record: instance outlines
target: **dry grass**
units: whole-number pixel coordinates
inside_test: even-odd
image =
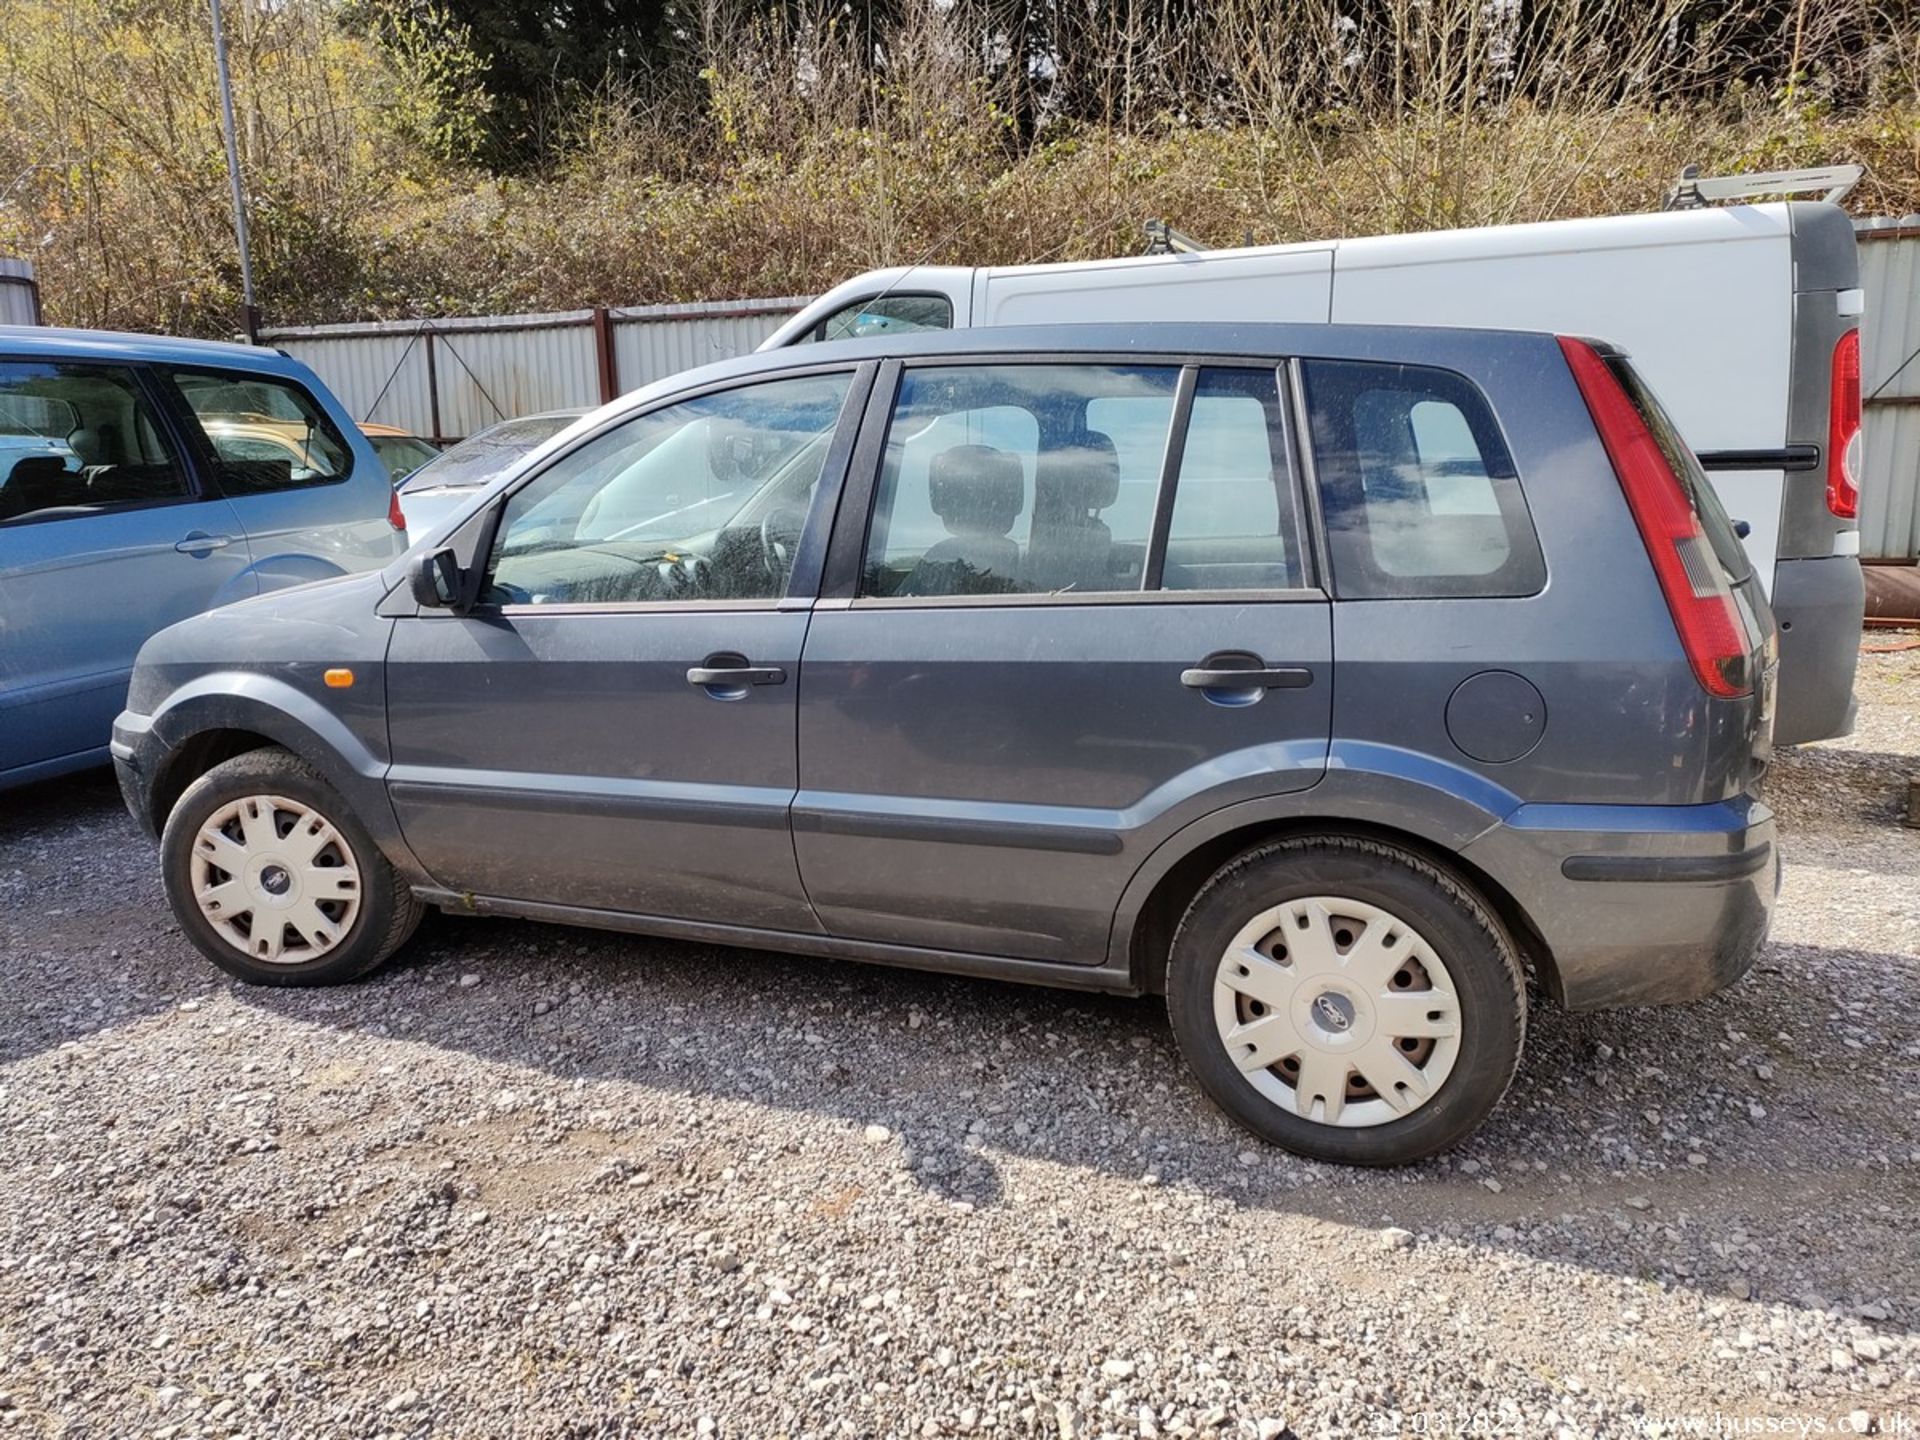
[[[1859,213],[1920,210],[1920,100],[1916,100],[1916,28],[1903,0],[1533,0],[1381,0],[1377,3],[1129,0],[1093,11],[991,0],[908,0],[899,23],[868,33],[827,7],[770,12],[736,0],[708,0],[691,15],[684,56],[643,91],[612,84],[554,117],[543,162],[519,174],[486,174],[457,160],[486,100],[459,90],[458,27],[355,35],[319,0],[260,6],[228,1],[262,304],[276,322],[487,312],[808,292],[875,264],[1084,258],[1137,251],[1142,220],[1159,216],[1212,243],[1262,242],[1648,209],[1683,162],[1724,171],[1858,160],[1872,168]],[[0,248],[37,263],[50,317],[60,322],[215,333],[231,329],[238,297],[203,3],[188,0],[0,0]]]

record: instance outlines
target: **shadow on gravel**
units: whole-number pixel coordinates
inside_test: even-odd
[[[1029,1163],[1136,1181],[1152,1172],[1166,1188],[1368,1231],[1391,1224],[1493,1250],[1696,1290],[1808,1306],[1851,1305],[1903,1328],[1920,1327],[1919,1191],[1912,1155],[1920,1149],[1920,960],[1908,955],[1776,944],[1734,990],[1689,1008],[1576,1016],[1539,1005],[1514,1090],[1480,1133],[1454,1154],[1399,1172],[1360,1172],[1302,1162],[1244,1137],[1207,1104],[1179,1061],[1160,1004],[499,920],[431,918],[402,960],[363,984],[329,991],[269,991],[227,984],[179,935],[164,907],[153,859],[105,776],[84,776],[0,796],[0,1066],[113,1030],[118,1041],[185,998],[221,992],[261,1016],[407,1046],[396,1062],[428,1066],[436,1049],[498,1066],[498,1089],[531,1075],[604,1087],[614,1135],[560,1137],[600,1165],[610,1147],[698,1157],[713,1143],[712,1103],[800,1112],[842,1124],[853,1147],[868,1124],[885,1125],[911,1182],[935,1196],[985,1207],[1011,1202]],[[639,1130],[616,1117],[634,1092],[687,1099],[686,1124]],[[503,1174],[529,1162],[508,1133],[496,1158]],[[488,1104],[489,1081],[462,1070],[477,1113]]]
[[[189,953],[164,903],[153,848],[126,812],[110,770],[94,770],[0,793],[0,1066],[166,1009],[184,996],[220,990],[224,978],[206,966],[185,963]]]
[[[1151,1170],[1162,1184],[1368,1230],[1389,1224],[1497,1250],[1716,1293],[1822,1308],[1920,1294],[1920,1261],[1910,1244],[1920,1205],[1907,1153],[1916,1147],[1913,1101],[1920,968],[1911,957],[1775,945],[1735,990],[1692,1007],[1580,1016],[1538,1006],[1521,1075],[1488,1126],[1453,1155],[1399,1172],[1361,1172],[1303,1162],[1250,1140],[1221,1119],[1186,1075],[1157,1001],[1083,995],[794,957],[579,932],[510,921],[439,919],[399,970],[327,1002],[294,992],[244,991],[245,1003],[299,1020],[464,1051],[503,1066],[708,1100],[795,1109],[845,1122],[853,1136],[876,1122],[900,1136],[913,1182],[936,1196],[984,1207],[1009,1199],[1008,1161],[1038,1161],[1136,1180]],[[1852,1024],[1838,1004],[1877,989],[1900,1030]],[[1856,1235],[1835,1259],[1834,1226]]]

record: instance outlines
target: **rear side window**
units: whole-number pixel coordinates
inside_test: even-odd
[[[1341,599],[1518,596],[1536,594],[1546,582],[1544,562],[1514,466],[1485,397],[1467,378],[1446,370],[1369,362],[1309,361],[1304,366],[1311,435],[1336,593]]]
[[[1179,466],[1162,570],[1162,588],[1170,590],[1275,590],[1297,588],[1303,583],[1278,373],[1273,369],[1207,368],[1199,373]]]
[[[1634,404],[1690,500],[1718,560],[1730,583],[1739,584],[1751,576],[1751,567],[1747,553],[1699,461],[1642,378],[1622,356],[1607,357],[1608,366]]]
[[[205,436],[222,489],[229,495],[257,494],[335,482],[348,476],[353,455],[346,441],[307,391],[292,382],[262,375],[175,368],[168,372]]]
[[[0,361],[0,523],[52,521],[183,499],[189,494],[188,478],[162,433],[135,374],[124,367],[47,361]]]
[[[902,377],[892,417],[861,583],[862,596],[903,598],[1138,591],[1142,583],[1153,518],[1153,496],[1166,448],[1179,372],[1175,366],[1032,364],[910,368]]]

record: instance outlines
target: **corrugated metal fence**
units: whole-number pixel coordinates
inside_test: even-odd
[[[1906,224],[1857,229],[1865,311],[1862,324],[1862,370],[1864,405],[1864,452],[1860,517],[1862,557],[1908,560],[1920,554],[1920,225]]]
[[[562,408],[592,407],[649,382],[706,363],[749,352],[807,302],[805,296],[705,304],[601,309],[457,319],[291,327],[262,330],[261,342],[282,348],[314,369],[356,419],[391,424],[437,439],[464,436],[504,418]]]
[[[385,422],[434,438],[462,437],[501,418],[551,409],[590,407],[661,377],[751,350],[808,300],[805,296],[717,303],[608,309],[472,318],[268,329],[260,337],[310,364],[357,419]],[[1863,322],[1864,462],[1861,503],[1862,555],[1903,561],[1920,555],[1920,216],[1903,222],[1863,222],[1858,234],[1866,310]]]

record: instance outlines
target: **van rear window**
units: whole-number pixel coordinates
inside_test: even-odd
[[[1310,361],[1304,365],[1311,434],[1336,596],[1343,599],[1430,598],[1532,595],[1546,583],[1544,561],[1514,466],[1485,398],[1466,377],[1440,369],[1368,362]]]

